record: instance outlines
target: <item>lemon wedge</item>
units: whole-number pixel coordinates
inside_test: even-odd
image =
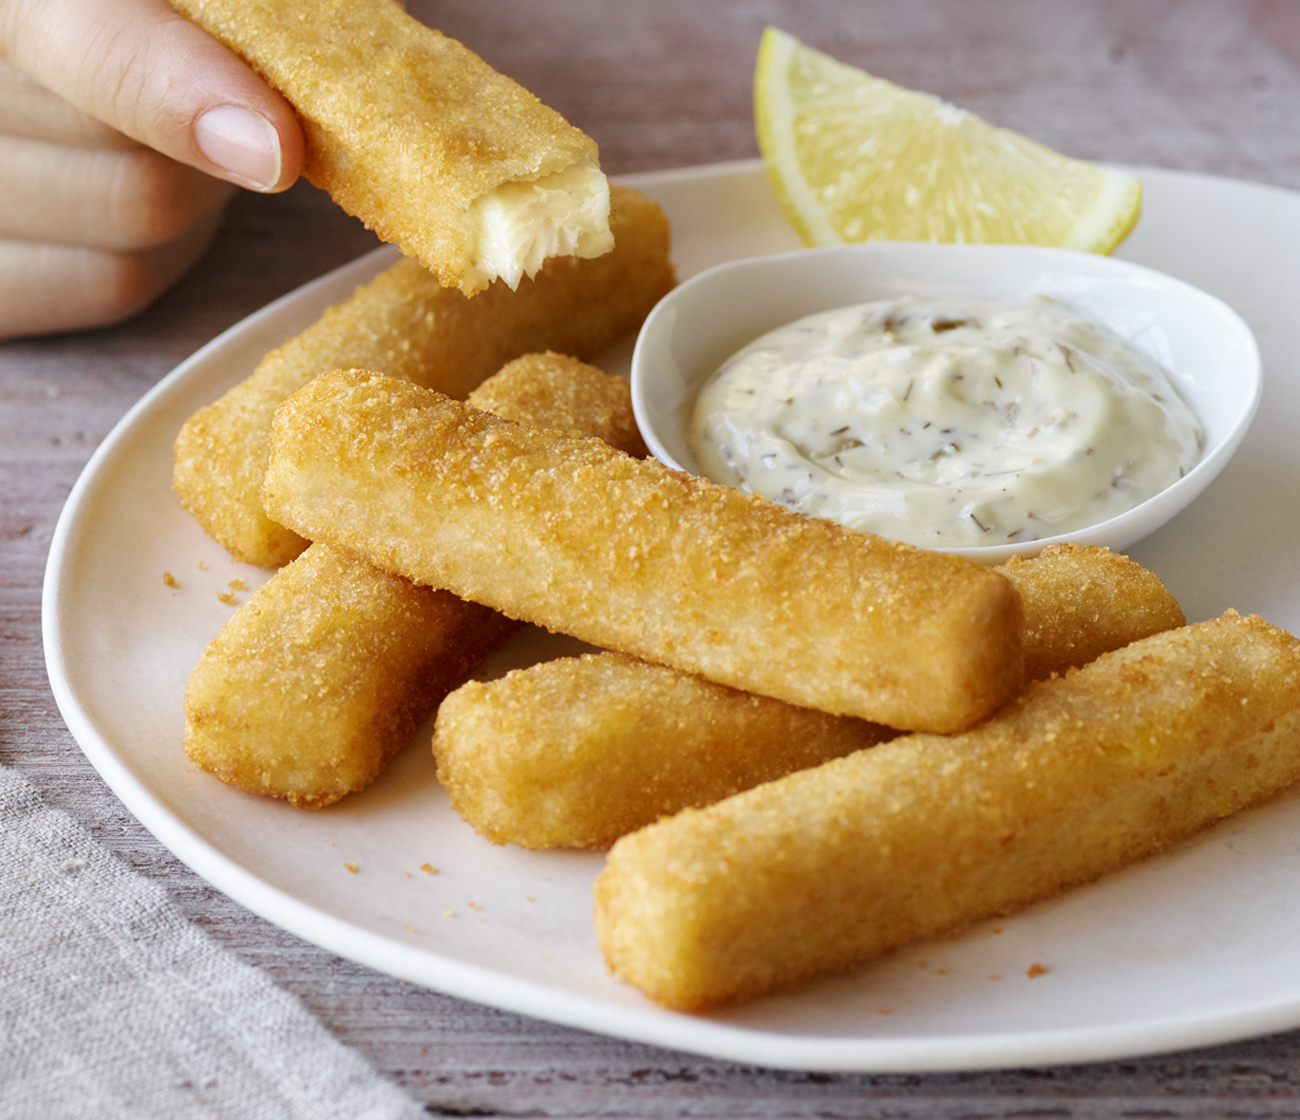
[[[929,94],[908,90],[833,59],[771,26],[762,37],[755,74],[755,117],[758,140],[770,181],[785,212],[806,245],[824,245],[871,240],[894,240],[1034,244],[1109,253],[1130,233],[1140,215],[1141,183],[1129,174],[1067,157],[1009,130],[990,125],[969,112]]]

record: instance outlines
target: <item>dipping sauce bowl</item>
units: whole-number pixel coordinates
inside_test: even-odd
[[[641,329],[632,360],[631,379],[635,415],[651,452],[667,466],[702,475],[689,437],[696,394],[729,356],[764,333],[810,314],[859,303],[909,296],[925,301],[1014,302],[1044,295],[1109,328],[1161,364],[1205,428],[1206,444],[1200,460],[1183,477],[1137,506],[1105,521],[1060,535],[1009,544],[942,549],[997,564],[1015,555],[1034,555],[1050,544],[1065,542],[1105,546],[1120,552],[1173,518],[1213,480],[1239,446],[1259,405],[1262,381],[1259,353],[1252,331],[1230,307],[1201,290],[1162,273],[1118,259],[1071,251],[1019,246],[876,242],[794,252],[727,263],[696,275],[675,288],[654,309]]]

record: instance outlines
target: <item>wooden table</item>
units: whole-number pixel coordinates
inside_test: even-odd
[[[58,714],[45,677],[39,629],[39,596],[45,558],[60,506],[91,452],[130,405],[192,350],[268,301],[372,247],[372,237],[311,188],[301,184],[281,197],[238,197],[215,246],[194,272],[142,316],[118,328],[0,346],[0,762],[17,767],[131,866],[164,884],[193,921],[302,999],[334,1033],[439,1114],[892,1117],[1293,1116],[1300,1112],[1300,1032],[1193,1053],[1096,1065],[965,1074],[867,1076],[766,1071],[592,1036],[421,990],[335,957],[274,928],[216,892],[170,855],[111,794],[79,751]],[[766,22],[903,85],[929,90],[1074,155],[1208,172],[1300,189],[1300,5],[1278,0],[832,0],[655,0],[637,4],[574,0],[411,0],[411,10],[482,53],[594,136],[612,174],[753,156],[750,80],[757,39]]]

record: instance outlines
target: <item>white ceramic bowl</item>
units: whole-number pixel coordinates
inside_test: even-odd
[[[766,331],[813,313],[862,302],[908,295],[931,300],[1006,301],[1044,294],[1107,326],[1161,363],[1206,428],[1207,443],[1203,458],[1185,477],[1133,509],[1090,527],[1059,536],[1016,544],[944,549],[994,564],[1063,541],[1125,549],[1172,518],[1206,487],[1238,448],[1257,409],[1261,390],[1260,358],[1252,332],[1232,309],[1207,293],[1166,275],[1125,261],[1078,252],[1021,246],[866,243],[734,261],[700,273],[671,291],[648,316],[635,347],[631,375],[635,415],[652,453],[669,466],[702,475],[689,441],[690,418],[698,389],[728,356]]]

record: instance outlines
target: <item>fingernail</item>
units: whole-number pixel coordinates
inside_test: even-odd
[[[258,190],[266,190],[275,186],[279,179],[281,155],[278,134],[266,118],[235,106],[219,106],[202,113],[195,125],[195,140],[203,155],[236,182]]]

